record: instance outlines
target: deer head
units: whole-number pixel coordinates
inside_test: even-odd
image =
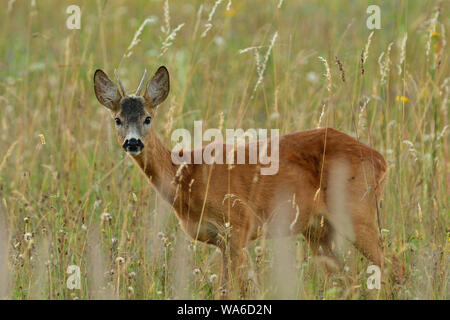
[[[140,154],[144,146],[155,112],[156,107],[165,100],[169,92],[169,73],[165,67],[162,65],[148,83],[143,96],[141,93],[145,82],[146,74],[146,69],[135,94],[127,95],[116,71],[115,74],[119,87],[112,81],[108,77],[102,70],[98,69],[94,75],[94,88],[97,99],[105,107],[110,110],[115,121],[119,142],[127,153],[134,155]]]

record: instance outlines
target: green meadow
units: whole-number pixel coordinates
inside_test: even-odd
[[[194,120],[203,120],[203,128],[252,128],[280,129],[280,134],[327,126],[346,132],[379,151],[389,163],[389,176],[380,210],[380,224],[386,258],[380,290],[367,288],[369,261],[349,245],[342,253],[342,271],[326,277],[314,260],[303,237],[255,240],[248,248],[252,263],[249,289],[243,299],[449,299],[449,267],[450,236],[448,184],[450,180],[448,131],[450,78],[448,61],[449,3],[444,1],[326,1],[322,0],[214,1],[35,0],[31,1],[3,1],[0,16],[0,299],[214,299],[220,296],[220,253],[212,246],[191,240],[182,230],[172,208],[164,202],[139,169],[116,141],[114,120],[94,96],[93,75],[96,69],[103,69],[112,79],[116,68],[126,89],[133,93],[146,68],[152,75],[161,64],[167,67],[172,78],[169,98],[159,107],[152,124],[167,147],[172,148],[171,132],[179,127],[193,130]],[[374,3],[380,7],[381,29],[368,30],[366,8]],[[66,27],[74,12],[65,12],[69,5],[78,5],[81,10],[80,30]],[[72,282],[78,271],[80,283]]]

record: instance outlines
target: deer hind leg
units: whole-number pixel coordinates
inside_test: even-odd
[[[366,221],[358,221],[354,223],[355,236],[355,240],[354,244],[357,249],[369,260],[381,268],[384,262],[384,254],[381,243],[381,239],[376,224]]]
[[[320,221],[315,222],[307,228],[305,232],[303,233],[313,254],[316,261],[322,268],[325,274],[331,274],[337,272],[339,268],[340,263],[336,254],[333,247],[333,239],[334,229],[331,225],[326,218],[321,218],[317,217],[316,219]]]
[[[326,195],[326,199],[328,210],[328,217],[336,232],[336,239],[339,243],[342,240],[349,241],[367,258],[374,263],[381,267],[384,259],[378,229],[375,191],[379,194],[381,189],[376,190],[377,181],[374,176],[374,169],[372,164],[366,161],[361,164],[359,168],[351,168],[349,164],[336,161],[332,166],[327,182],[328,188]]]
[[[352,199],[351,203],[352,219],[355,235],[355,240],[354,245],[368,260],[382,268],[384,263],[384,253],[380,231],[379,220],[377,209],[378,206],[377,201],[381,198],[381,194],[384,187],[385,179],[384,177],[386,173],[383,174],[375,172],[372,163],[364,162],[360,170],[361,174],[357,175],[352,187]],[[383,177],[380,183],[380,176]]]
[[[352,211],[352,218],[354,233],[354,245],[368,260],[382,268],[384,261],[384,252],[382,247],[382,243],[377,222],[376,204],[374,195],[370,195],[365,199],[361,200],[361,198],[354,200],[359,202],[359,204],[353,206]]]
[[[378,235],[378,232],[374,226],[366,225],[362,224],[355,227],[358,231],[356,231],[356,238],[355,245],[360,252],[368,259],[381,268],[383,265],[384,259],[384,255],[382,247],[380,243],[380,239]]]
[[[329,217],[338,247],[341,246],[338,244],[348,241],[352,243],[368,260],[381,267],[384,260],[384,256],[378,228],[376,212],[376,205],[374,197],[370,195],[362,196],[357,192],[350,192],[351,197],[349,197],[347,204],[343,210],[332,211]]]

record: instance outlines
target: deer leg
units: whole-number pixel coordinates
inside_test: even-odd
[[[325,219],[323,225],[312,226],[308,227],[304,234],[305,237],[317,263],[321,266],[326,275],[337,272],[339,268],[339,261],[333,249],[332,244],[332,237],[334,230],[330,223]]]
[[[358,222],[354,225],[355,235],[355,241],[354,245],[367,259],[371,261],[376,265],[382,268],[384,260],[384,255],[378,230],[375,223]]]
[[[352,221],[354,233],[354,245],[367,259],[382,268],[384,260],[384,255],[381,238],[379,232],[377,223],[376,202],[374,194],[370,194],[362,200],[358,199],[360,204],[351,206]],[[357,203],[355,199],[352,203]]]

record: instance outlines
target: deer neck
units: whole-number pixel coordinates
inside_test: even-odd
[[[177,170],[177,166],[173,164],[171,157],[171,151],[167,148],[164,145],[152,128],[144,143],[144,148],[142,153],[133,157],[150,181],[165,200],[173,205],[175,200],[177,186],[175,181]]]

